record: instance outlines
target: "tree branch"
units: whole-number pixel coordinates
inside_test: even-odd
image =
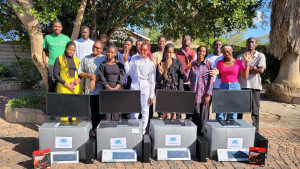
[[[71,41],[73,41],[77,39],[80,31],[80,28],[82,21],[85,9],[87,4],[87,0],[81,0],[81,2],[79,10],[78,10],[74,26],[73,31],[71,37]]]
[[[115,32],[122,24],[128,17],[128,15],[126,15],[122,17],[117,23],[108,33],[108,39],[110,39]],[[136,3],[133,8],[136,9],[137,9],[142,6],[142,5],[148,1],[149,0],[143,0],[141,1]]]

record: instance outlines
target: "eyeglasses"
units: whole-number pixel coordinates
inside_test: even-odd
[[[139,48],[139,51],[142,52],[148,52],[148,50],[146,49]]]
[[[101,48],[94,46],[92,47],[96,49],[98,50],[101,49]]]

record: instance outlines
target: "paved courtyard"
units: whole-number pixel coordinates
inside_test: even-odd
[[[3,118],[4,106],[7,102],[7,99],[14,97],[23,95],[25,93],[5,92],[0,92],[0,129],[1,127],[0,136],[0,168],[33,168],[32,153],[34,150],[38,150],[38,125],[30,124],[15,124],[6,122]],[[291,128],[289,127],[285,128],[262,126],[259,132],[269,140],[269,145],[268,156],[266,160],[266,168],[300,168],[300,128]],[[88,165],[83,163],[75,164],[60,164],[52,165],[52,168],[59,168],[63,169],[68,168],[136,168],[154,168],[165,169],[169,168],[173,169],[180,168],[256,168],[255,166],[251,166],[246,163],[238,162],[219,162],[215,160],[208,160],[208,162],[198,162],[195,159],[191,161],[159,161],[153,160],[149,163],[143,163],[139,162],[133,163],[102,163],[98,161]]]

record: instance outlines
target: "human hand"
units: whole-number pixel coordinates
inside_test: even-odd
[[[185,70],[187,73],[191,68],[192,59],[191,59],[189,60],[188,61],[187,66]]]
[[[245,62],[246,65],[249,65],[250,61],[251,61],[252,55],[250,51],[247,52],[247,53],[243,55]]]
[[[63,85],[68,88],[71,92],[74,92],[75,88],[76,87],[70,84],[66,83]]]
[[[214,70],[209,70],[209,73],[212,77],[214,75],[218,75],[219,74],[219,70],[216,68],[212,69]]]
[[[251,67],[250,66],[249,70],[256,70],[258,68],[255,66]]]
[[[126,49],[125,49],[123,54],[122,55],[124,62],[127,62],[128,61],[128,57],[129,51]]]
[[[95,89],[95,80],[91,80],[90,83],[90,87],[89,85],[90,91],[91,91]]]
[[[45,67],[48,68],[48,63],[46,62],[44,62]]]
[[[71,82],[71,85],[75,86],[80,83],[80,78],[77,79]]]
[[[164,70],[162,66],[162,63],[159,63],[158,66],[158,71],[161,73],[159,74],[163,74]]]
[[[204,99],[204,105],[208,105],[210,100],[210,96],[208,95],[206,95]]]
[[[153,98],[149,98],[148,102],[150,106],[151,105],[153,104]]]

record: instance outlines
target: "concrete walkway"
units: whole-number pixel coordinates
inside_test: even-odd
[[[26,91],[18,92],[12,91],[0,92],[0,137],[0,168],[33,168],[32,153],[34,150],[38,150],[38,125],[30,124],[15,124],[9,123],[3,120],[4,107],[9,98],[19,97],[27,93]],[[269,140],[268,158],[266,160],[266,168],[300,168],[300,128],[284,128],[264,127],[264,126],[260,128],[260,133]],[[251,166],[246,163],[238,162],[219,162],[215,160],[209,160],[205,163],[194,160],[190,161],[161,161],[151,160],[151,163],[143,163],[139,162],[133,163],[103,163],[96,161],[92,164],[87,165],[83,163],[75,164],[60,164],[52,165],[52,168],[59,168],[63,169],[68,168],[133,168],[154,168],[165,169],[170,168],[174,169],[179,168],[256,168],[255,166]]]

